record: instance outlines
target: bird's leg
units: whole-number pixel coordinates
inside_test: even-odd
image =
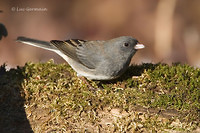
[[[78,77],[89,87],[90,90],[98,90],[92,86],[85,77],[81,76],[82,77]]]

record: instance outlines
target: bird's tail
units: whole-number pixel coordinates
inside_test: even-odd
[[[16,41],[19,42],[33,46],[41,48],[52,51],[56,52],[55,51],[58,49],[50,43],[50,42],[38,40],[24,37],[18,37]]]

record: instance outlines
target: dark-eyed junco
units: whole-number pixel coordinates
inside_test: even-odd
[[[102,41],[96,40],[98,41],[88,41],[84,40],[74,39],[63,41],[53,40],[49,42],[32,39],[24,37],[18,37],[16,41],[20,42],[34,46],[49,50],[55,52],[67,61],[70,66],[76,71],[78,76],[82,76],[92,80],[109,80],[117,78],[125,72],[129,66],[132,57],[138,49],[140,49],[144,48],[144,44],[139,44],[137,40],[136,39],[129,36],[123,36],[121,37],[115,38],[110,40]]]
[[[8,33],[5,26],[1,23],[0,24],[0,41],[4,35],[5,38],[8,34]]]

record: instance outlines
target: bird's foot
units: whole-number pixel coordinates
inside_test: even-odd
[[[85,77],[81,76],[82,77],[78,77],[88,86],[89,90],[94,91],[98,90],[98,89],[92,86]]]

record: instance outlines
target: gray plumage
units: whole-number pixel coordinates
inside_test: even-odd
[[[76,71],[78,76],[83,76],[89,79],[96,80],[109,80],[114,79],[118,77],[124,73],[127,69],[130,63],[132,57],[138,49],[143,49],[145,45],[139,44],[137,40],[129,36],[123,36],[121,37],[115,38],[110,40],[102,41],[88,41],[84,40],[74,39],[63,41],[53,40],[49,42],[32,39],[24,37],[18,37],[16,41],[20,42],[34,46],[49,50],[55,52],[66,60],[71,67]]]

